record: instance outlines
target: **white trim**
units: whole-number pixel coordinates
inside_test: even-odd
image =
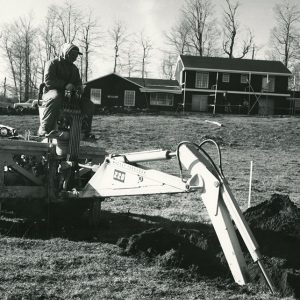
[[[269,93],[254,92],[236,91],[221,90],[217,90],[217,93],[222,93],[235,94],[258,95],[274,96],[278,96],[287,97],[291,95],[289,94]],[[213,89],[194,89],[189,88],[185,89],[182,89],[189,92],[206,92],[213,93],[216,91]]]
[[[180,94],[182,93],[182,90],[181,89],[177,90],[172,90],[162,89],[158,89],[144,88],[140,88],[140,91],[143,92],[160,92],[165,93]]]
[[[179,85],[181,86],[183,83],[183,73],[184,65],[180,55],[179,54],[176,65],[176,69],[177,71],[177,66],[178,68],[179,64],[181,64],[180,77]]]
[[[172,85],[166,86],[168,85],[147,85],[147,87],[145,88],[157,87],[157,88],[161,86],[161,87],[165,87],[168,88],[166,87],[172,88],[176,88],[179,86]]]
[[[178,55],[176,63],[176,66],[180,61],[183,67],[184,66],[181,58],[181,55]]]
[[[183,70],[184,71],[191,70],[189,71],[208,72],[220,72],[233,73],[237,73],[250,74],[248,73],[259,75],[263,75],[267,74],[277,76],[292,76],[292,74],[288,73],[282,73],[264,72],[253,71],[239,70],[233,70],[219,69],[201,68],[184,67]]]

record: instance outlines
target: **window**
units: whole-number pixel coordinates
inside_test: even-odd
[[[229,83],[230,79],[230,74],[226,73],[223,73],[222,78],[222,82],[227,83]]]
[[[133,90],[125,90],[124,95],[124,106],[135,106],[135,91]]]
[[[173,101],[174,97],[173,94],[163,93],[151,93],[150,96],[150,105],[165,106],[173,106]]]
[[[196,73],[196,78],[195,87],[198,88],[208,88],[209,80],[209,73],[199,72]]]
[[[267,92],[274,92],[275,88],[275,78],[272,76],[268,76],[267,78],[267,76],[262,78],[262,91]]]
[[[90,93],[90,99],[92,103],[99,105],[101,104],[101,89],[99,89],[91,88]]]
[[[241,74],[241,83],[243,84],[248,83],[248,75],[246,74]]]

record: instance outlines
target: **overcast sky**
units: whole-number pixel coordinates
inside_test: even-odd
[[[122,20],[130,32],[137,32],[142,28],[152,40],[154,49],[163,48],[163,32],[169,30],[175,23],[180,13],[184,0],[72,0],[80,9],[91,8],[94,14],[99,18],[99,22],[106,31],[116,19]],[[269,39],[270,29],[274,26],[273,13],[272,7],[279,1],[270,0],[240,0],[239,19],[243,26],[250,28],[254,35],[256,44],[263,46],[267,44]],[[29,12],[33,13],[35,22],[39,23],[45,16],[47,11],[47,7],[51,4],[62,4],[64,0],[0,0],[0,24],[6,22],[10,22],[21,16],[26,16]],[[113,65],[113,61],[109,61],[107,57],[103,60],[100,52],[95,59],[96,68],[93,72],[92,78],[101,76],[112,72]],[[225,5],[225,0],[214,0],[216,16],[220,16],[222,9]],[[159,66],[153,63],[151,77],[159,77],[160,73]],[[152,52],[152,61],[158,61],[159,51]],[[264,58],[264,47],[259,53],[257,58]],[[0,82],[2,81],[1,74],[0,76]],[[3,63],[1,68],[3,69]]]

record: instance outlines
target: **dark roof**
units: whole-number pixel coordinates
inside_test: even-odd
[[[129,77],[125,77],[126,79],[131,81],[141,86],[148,88],[160,88],[165,87],[172,88],[176,87],[177,89],[179,86],[179,84],[177,80],[162,79],[144,78]]]
[[[115,73],[111,73],[104,75],[100,77],[95,78],[84,83],[84,84],[88,84],[92,82],[96,81],[100,79],[102,79],[109,76],[114,76],[124,79],[124,77],[122,77],[122,76]]]
[[[94,79],[87,82],[84,84],[88,84],[94,81],[110,76],[116,76],[123,79],[127,80],[141,87],[142,88],[150,89],[169,90],[175,90],[175,91],[180,89],[179,84],[177,80],[160,79],[144,78],[128,77],[124,77],[115,73],[111,73]]]
[[[266,73],[270,73],[291,74],[291,72],[285,67],[283,63],[279,61],[257,60],[231,58],[213,57],[203,57],[197,56],[179,55],[182,61],[185,68],[213,69],[214,70],[238,71]]]

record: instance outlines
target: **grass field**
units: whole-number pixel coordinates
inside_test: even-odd
[[[61,231],[61,236],[46,240],[12,237],[2,234],[0,241],[0,299],[278,299],[283,299],[278,296],[270,295],[268,290],[252,284],[242,287],[236,286],[230,278],[211,278],[199,275],[190,268],[167,267],[158,259],[125,255],[115,242],[120,238],[131,235],[153,227],[175,228],[183,225],[192,228],[197,222],[206,223],[210,222],[200,197],[195,193],[187,194],[110,198],[102,203],[104,221],[100,227],[87,232]],[[120,153],[156,149],[175,150],[178,143],[184,140],[199,143],[207,138],[213,138],[220,144],[222,152],[222,161],[224,173],[242,210],[247,209],[250,165],[253,160],[252,202],[253,206],[270,199],[271,195],[275,193],[287,194],[293,202],[300,206],[300,158],[299,153],[300,139],[299,135],[300,119],[296,117],[211,116],[189,113],[184,114],[144,115],[114,115],[94,117],[93,130],[97,137],[96,147],[104,148],[109,153]],[[38,116],[1,116],[0,123],[15,127],[21,135],[28,128],[34,134],[38,127]],[[175,175],[179,175],[178,161],[155,162],[151,166]],[[205,149],[217,160],[216,150],[210,146]],[[207,121],[218,121],[224,125],[220,127]]]

